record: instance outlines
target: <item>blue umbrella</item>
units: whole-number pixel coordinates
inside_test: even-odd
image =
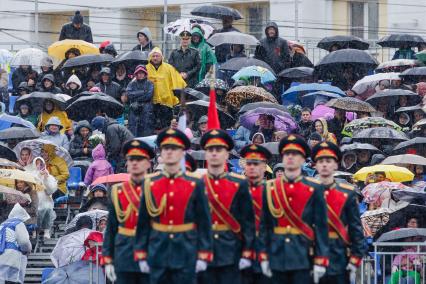
[[[274,74],[266,68],[258,66],[248,66],[250,67],[245,67],[241,69],[235,74],[231,77],[236,81],[243,77],[258,77],[261,79],[261,83],[271,82],[276,80],[276,78]]]
[[[306,83],[304,84],[300,84],[296,86],[294,86],[285,91],[282,95],[282,101],[288,104],[293,104],[297,102],[298,98],[298,93],[300,92],[313,93],[311,92],[323,91],[338,94],[345,97],[345,93],[339,88],[326,83],[322,84],[318,83]]]
[[[315,101],[318,99],[322,99],[323,101],[327,101],[331,99],[332,98],[338,98],[343,97],[342,95],[334,93],[322,91],[318,91],[318,92],[309,93],[301,97],[302,106],[304,107],[308,107],[312,109],[315,107]]]
[[[19,117],[10,115],[4,113],[0,115],[0,130],[9,128],[12,124],[16,124],[33,129],[35,129],[35,126],[30,122],[26,120]]]

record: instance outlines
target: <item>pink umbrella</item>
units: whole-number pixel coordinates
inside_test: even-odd
[[[335,111],[335,109],[328,107],[324,105],[319,105],[315,107],[311,114],[312,120],[315,120],[321,118],[325,118],[326,120],[330,120],[334,117]],[[355,113],[351,112],[346,112],[346,117],[348,121],[352,121],[353,120],[357,117]]]

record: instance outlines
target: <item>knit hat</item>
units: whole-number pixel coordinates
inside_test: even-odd
[[[320,141],[322,141],[323,140],[321,136],[318,132],[314,132],[309,136],[309,140]]]
[[[80,13],[80,11],[76,11],[75,14],[72,19],[72,23],[75,24],[82,24],[83,22],[83,17]]]
[[[91,120],[91,125],[93,128],[94,129],[102,131],[106,123],[106,118],[101,116],[97,116]]]
[[[142,72],[146,74],[144,75],[148,75],[148,73],[146,67],[143,65],[139,65],[135,68],[134,75],[135,77],[138,72]]]

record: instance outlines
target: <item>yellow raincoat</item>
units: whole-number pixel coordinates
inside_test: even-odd
[[[58,109],[57,108],[55,104],[54,109],[51,113],[48,113],[44,111],[40,114],[38,121],[39,121],[37,127],[40,132],[46,131],[45,130],[45,128],[46,124],[51,117],[58,117],[63,127],[61,130],[62,135],[63,134],[67,131],[71,129],[72,129],[72,122],[68,117],[66,112]]]
[[[168,64],[163,61],[161,65],[156,69],[152,63],[147,64],[148,78],[154,85],[153,104],[159,104],[167,106],[172,107],[178,104],[179,102],[178,98],[173,95],[173,89],[181,89],[186,87],[186,83],[181,76],[172,65]],[[161,50],[157,47],[155,47],[150,54],[155,53],[160,53],[161,55]]]
[[[58,188],[61,191],[65,194],[67,193],[66,182],[70,176],[67,164],[66,163],[62,158],[58,157],[55,153],[55,147],[51,145],[47,144],[43,145],[43,150],[47,152],[49,156],[48,162],[47,160],[46,163],[46,167],[49,173],[50,174],[57,180]]]

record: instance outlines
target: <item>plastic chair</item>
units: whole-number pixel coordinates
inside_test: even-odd
[[[80,184],[82,181],[82,171],[80,167],[73,167],[69,168],[70,177],[69,178],[67,181],[67,188],[70,189],[74,189],[74,190],[79,188]]]
[[[9,96],[9,110],[8,110],[11,114],[15,113],[14,108],[16,101],[18,97],[19,96]]]

